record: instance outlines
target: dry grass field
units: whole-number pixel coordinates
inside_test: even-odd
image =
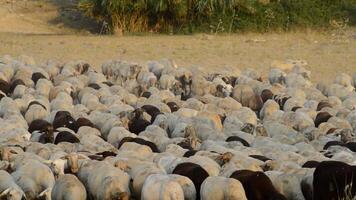
[[[313,80],[329,82],[336,73],[345,72],[350,74],[356,72],[356,28],[351,28],[327,32],[305,31],[290,33],[277,33],[257,34],[251,33],[213,36],[201,34],[190,36],[151,35],[139,36],[128,36],[120,37],[89,34],[87,30],[87,20],[77,20],[71,11],[68,5],[60,1],[31,1],[27,2],[19,1],[12,3],[8,0],[0,0],[0,55],[9,54],[13,56],[24,54],[34,57],[39,63],[51,59],[56,59],[64,62],[75,59],[83,59],[99,67],[102,62],[109,59],[122,59],[139,62],[144,62],[148,60],[164,58],[172,58],[181,66],[189,67],[194,66],[211,71],[218,71],[224,67],[245,68],[255,68],[264,71],[268,69],[273,60],[302,59],[307,61],[312,72]],[[73,23],[68,22],[74,17]]]

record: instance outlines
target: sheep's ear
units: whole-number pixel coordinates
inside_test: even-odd
[[[51,165],[53,162],[50,160],[46,160],[42,161],[42,162],[47,165]]]
[[[48,188],[46,189],[40,193],[37,197],[37,198],[42,199],[48,199],[46,197],[51,195],[51,188]]]
[[[68,155],[66,155],[59,158],[60,159],[64,160],[68,159]]]
[[[78,159],[87,159],[87,157],[81,154],[78,154]]]
[[[9,167],[10,170],[14,170],[15,164],[12,162],[10,162]]]
[[[13,154],[18,154],[16,151],[12,150],[8,151]]]
[[[0,198],[4,197],[10,192],[10,188],[7,188],[7,189],[3,191],[0,195]]]

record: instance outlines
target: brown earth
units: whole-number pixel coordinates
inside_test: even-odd
[[[181,66],[194,66],[211,71],[219,71],[227,66],[240,69],[255,68],[262,71],[266,71],[273,60],[302,59],[307,61],[314,80],[318,81],[322,80],[328,82],[338,73],[344,72],[350,74],[356,72],[356,28],[341,29],[327,32],[306,31],[290,33],[244,34],[220,35],[216,36],[201,34],[190,36],[178,36],[156,35],[115,37],[90,34],[88,30],[92,31],[100,29],[98,25],[78,13],[69,1],[62,0],[33,1],[0,0],[0,55],[9,54],[13,56],[24,54],[34,57],[39,63],[51,59],[56,59],[64,62],[69,60],[82,59],[87,61],[98,67],[107,59],[122,59],[139,62],[163,58],[172,58]]]

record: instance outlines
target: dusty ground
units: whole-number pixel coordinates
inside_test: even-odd
[[[262,71],[267,70],[273,60],[298,59],[304,59],[309,63],[313,79],[318,80],[329,81],[336,73],[345,72],[350,74],[356,72],[356,28],[325,33],[311,32],[304,32],[277,34],[273,33],[265,34],[239,34],[220,36],[195,35],[191,36],[129,36],[123,37],[101,36],[86,33],[88,20],[78,20],[76,15],[67,7],[60,6],[53,1],[37,1],[8,3],[10,0],[0,0],[0,55],[9,54],[15,56],[23,54],[32,56],[39,62],[51,59],[56,59],[62,61],[77,59],[87,60],[98,68],[103,61],[115,58],[141,62],[154,59],[167,58],[172,58],[181,66],[197,66],[210,71],[218,71],[226,66],[238,68],[256,68]]]

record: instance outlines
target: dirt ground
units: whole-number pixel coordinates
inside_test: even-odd
[[[105,36],[94,34],[88,34],[87,27],[88,20],[78,20],[73,13],[69,16],[75,19],[68,19],[67,13],[71,11],[57,5],[55,1],[36,1],[8,3],[12,0],[0,0],[0,55],[9,54],[13,56],[24,54],[32,56],[39,62],[54,59],[65,62],[71,60],[80,59],[85,60],[98,67],[107,59],[121,59],[138,62],[164,58],[174,59],[179,66],[193,67],[199,67],[204,70],[217,72],[226,67],[230,67],[242,69],[249,68],[255,68],[261,71],[266,71],[273,60],[300,59],[306,60],[309,64],[309,68],[312,72],[312,78],[316,81],[324,81],[328,82],[338,73],[344,72],[351,74],[356,72],[356,28],[327,32],[306,31],[293,33],[243,34],[222,35],[214,36],[201,34],[189,36],[148,35],[142,36],[127,36],[123,37]],[[68,23],[68,21],[75,21],[75,23]]]

